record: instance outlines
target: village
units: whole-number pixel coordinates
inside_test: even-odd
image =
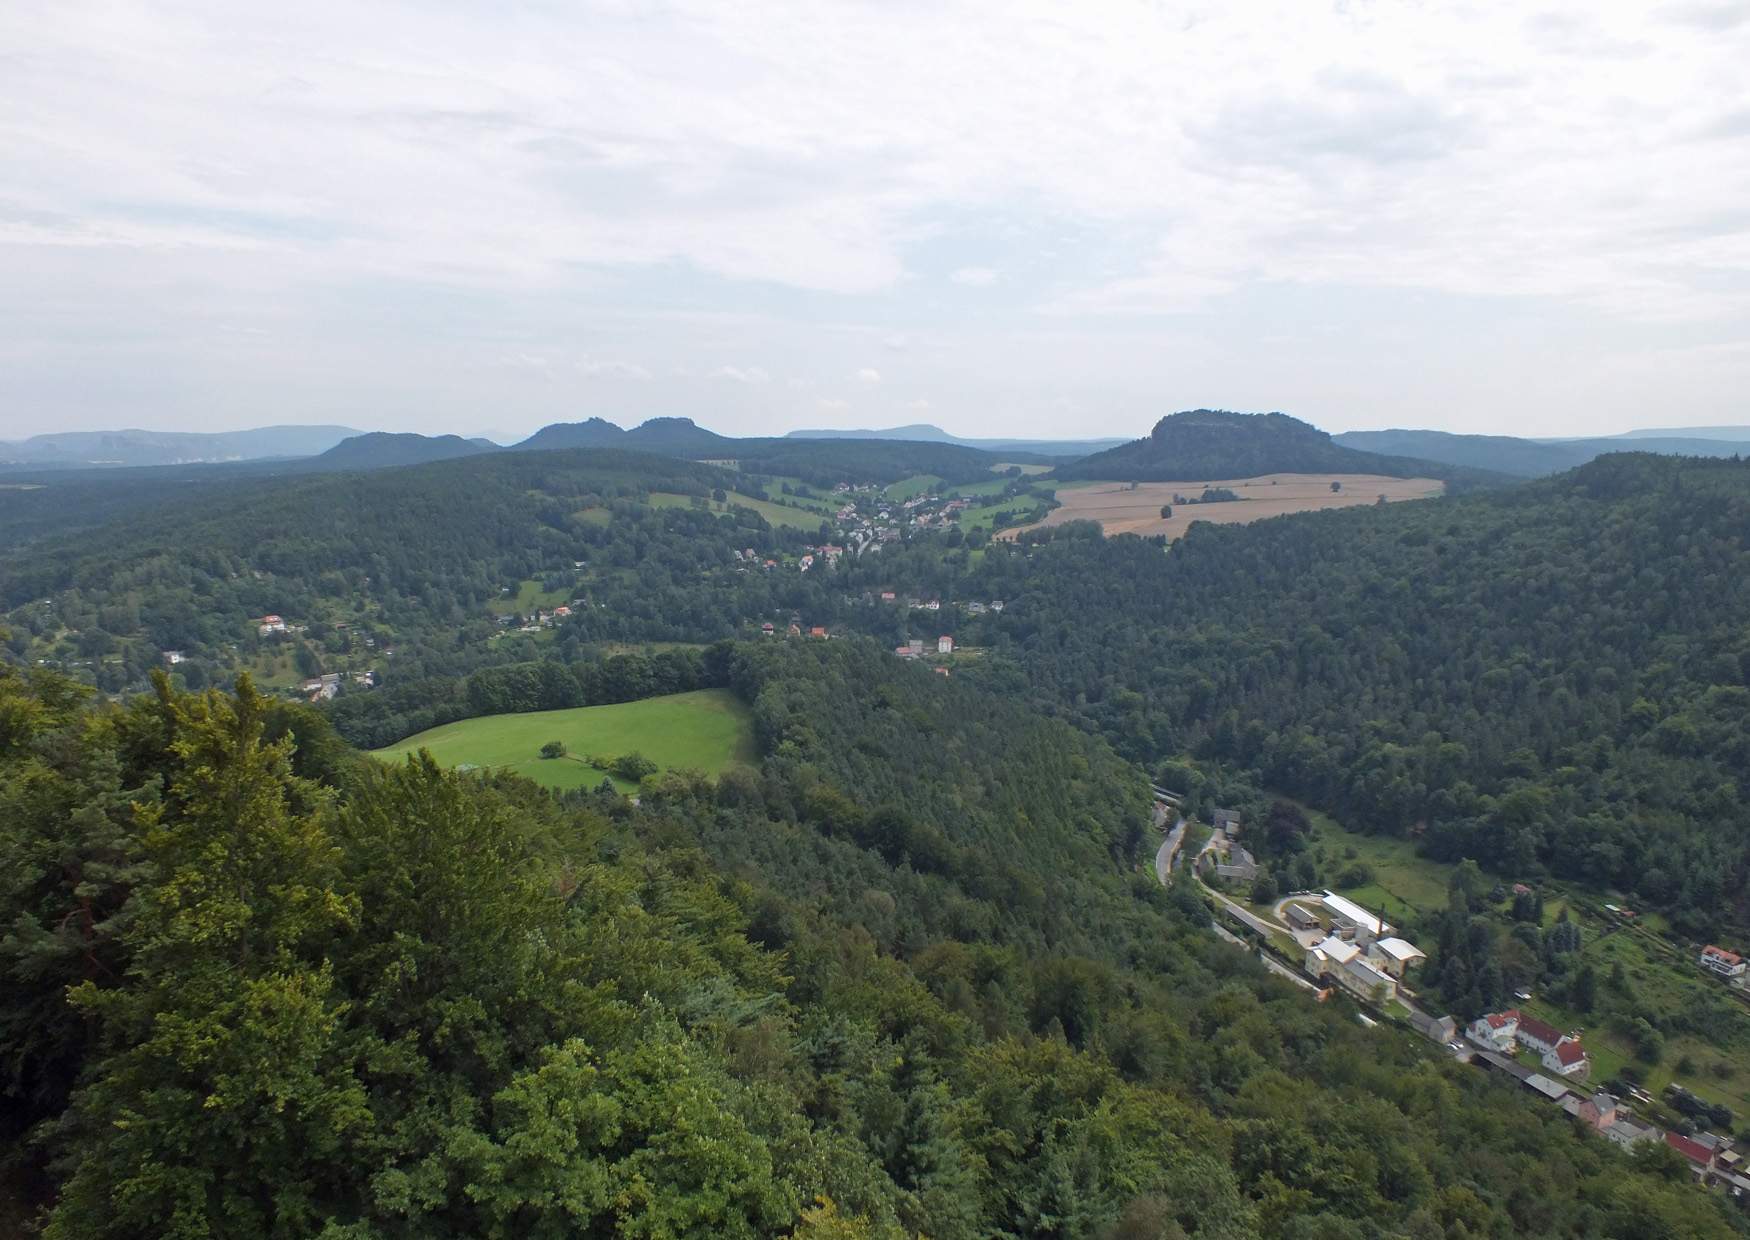
[[[1205,893],[1238,925],[1239,934],[1215,925],[1218,935],[1257,954],[1268,969],[1300,985],[1323,1003],[1340,990],[1362,1006],[1357,1019],[1372,1026],[1385,1021],[1412,1030],[1460,1062],[1503,1076],[1624,1150],[1661,1142],[1683,1159],[1698,1183],[1719,1189],[1750,1210],[1750,1165],[1733,1137],[1686,1122],[1667,1129],[1642,1117],[1656,1099],[1631,1084],[1617,1094],[1588,1085],[1593,1066],[1580,1029],[1561,1030],[1515,1008],[1485,1013],[1460,1028],[1453,1018],[1424,1011],[1410,973],[1428,958],[1380,915],[1330,890],[1295,892],[1279,899],[1264,918],[1221,892],[1226,884],[1250,885],[1260,873],[1256,857],[1239,842],[1245,831],[1236,810],[1217,808],[1211,813],[1211,831],[1190,867]],[[1167,833],[1156,858],[1157,875],[1166,883],[1178,863],[1187,825],[1180,795],[1155,785],[1155,825]],[[1697,967],[1734,985],[1743,985],[1750,970],[1741,955],[1710,943],[1698,954]],[[1706,1107],[1674,1083],[1667,1090],[1672,1107],[1704,1114]],[[1299,959],[1287,955],[1284,940],[1294,943]]]

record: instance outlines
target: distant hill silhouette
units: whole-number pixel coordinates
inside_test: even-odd
[[[585,447],[607,447],[689,457],[719,455],[734,456],[734,445],[747,441],[735,440],[697,426],[691,419],[680,417],[653,418],[628,431],[599,417],[593,417],[583,422],[551,424],[512,447],[516,451],[561,449]]]
[[[1463,484],[1482,484],[1498,477],[1437,462],[1358,451],[1335,443],[1329,434],[1281,412],[1253,414],[1201,409],[1172,414],[1158,421],[1149,436],[1056,468],[1056,476],[1066,479],[1108,479],[1124,481],[1186,481],[1250,477],[1273,473],[1354,473],[1401,477],[1431,477]]]
[[[128,429],[112,431],[54,432],[37,435],[18,442],[0,443],[0,462],[37,468],[122,467],[173,465],[203,462],[225,462],[314,456],[361,432],[351,428],[328,425],[312,426],[278,425],[231,432],[189,432]]]
[[[1464,435],[1436,431],[1395,429],[1391,430],[1346,432],[1332,437],[1337,444],[1354,449],[1413,457],[1462,467],[1477,468],[1520,477],[1535,477],[1557,473],[1586,463],[1603,454],[1633,451],[1670,455],[1721,457],[1750,453],[1750,441],[1660,435],[1655,432],[1633,432],[1620,437],[1551,441],[1502,436]],[[1735,428],[1716,428],[1723,436]]]
[[[955,435],[931,424],[912,424],[891,428],[866,430],[797,430],[786,433],[785,439],[849,439],[943,443],[994,452],[1013,451],[1056,457],[1082,456],[1122,444],[1123,440],[1116,438],[1077,440],[1039,440],[1008,438],[967,438]]]
[[[453,435],[429,437],[413,433],[370,432],[344,440],[308,463],[309,468],[316,470],[366,470],[425,463],[500,451],[499,446],[483,440],[469,440]]]

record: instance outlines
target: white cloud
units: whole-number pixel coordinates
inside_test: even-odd
[[[722,366],[711,372],[712,376],[750,385],[762,385],[770,382],[770,374],[764,369],[757,366],[742,367]]]
[[[867,367],[857,369],[853,377],[857,382],[868,385],[875,385],[880,383],[882,378],[879,370]]]
[[[643,367],[633,363],[622,361],[585,358],[578,363],[578,370],[585,376],[623,378],[644,381],[652,378],[649,371]]]
[[[957,0],[924,7],[673,0],[657,8],[534,5],[509,24],[474,6],[326,1],[247,13],[217,0],[16,1],[0,7],[0,319],[0,435],[21,414],[100,425],[139,415],[192,424],[256,405],[239,397],[278,387],[308,417],[423,416],[449,367],[488,374],[526,352],[528,371],[630,380],[658,412],[689,390],[677,367],[758,387],[772,378],[760,367],[713,366],[721,356],[819,356],[815,378],[828,384],[878,349],[909,350],[907,368],[957,407],[1009,410],[1074,388],[1082,406],[1115,420],[1162,407],[1161,335],[1128,331],[1126,320],[1169,315],[1185,325],[1184,357],[1224,358],[1209,384],[1241,394],[1266,371],[1240,346],[1358,306],[1325,363],[1273,349],[1275,405],[1398,412],[1406,380],[1370,363],[1382,338],[1429,362],[1428,391],[1445,393],[1440,351],[1468,332],[1478,398],[1454,405],[1574,422],[1598,415],[1596,396],[1519,384],[1519,341],[1478,321],[1535,312],[1549,372],[1570,372],[1604,347],[1648,378],[1620,392],[1621,410],[1730,404],[1750,383],[1745,367],[1656,384],[1653,356],[1712,346],[1750,316],[1750,19],[1725,0],[1642,6],[1551,0],[1538,11],[1449,0],[1402,6],[1310,0],[1111,0],[1095,5]],[[974,317],[942,289],[949,282],[1004,290]],[[568,363],[577,338],[603,341],[604,358]],[[1406,299],[1432,306],[1404,348]],[[612,357],[656,357],[663,374]],[[948,345],[984,368],[949,363]]]

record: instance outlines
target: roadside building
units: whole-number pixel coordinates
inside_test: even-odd
[[[1666,1132],[1664,1138],[1668,1146],[1684,1157],[1697,1179],[1703,1179],[1715,1169],[1715,1151],[1706,1145],[1675,1132]]]
[[[1502,1012],[1485,1014],[1472,1021],[1466,1030],[1467,1037],[1477,1043],[1499,1052],[1510,1054],[1515,1049],[1519,1015],[1515,1009]]]
[[[1322,896],[1323,904],[1331,911],[1335,924],[1351,938],[1365,948],[1378,939],[1390,936],[1397,929],[1363,907],[1327,889]]]
[[[1596,1131],[1603,1132],[1618,1120],[1617,1100],[1610,1093],[1600,1090],[1581,1102],[1577,1117],[1582,1122]]]
[[[1306,973],[1319,978],[1334,976],[1335,971],[1360,956],[1360,948],[1333,935],[1326,938],[1307,951],[1303,962]]]
[[[1451,1016],[1435,1017],[1419,1010],[1412,1010],[1409,1020],[1411,1025],[1415,1030],[1431,1040],[1444,1045],[1453,1041],[1457,1032],[1456,1024]]]
[[[1291,928],[1298,931],[1321,929],[1321,924],[1316,915],[1297,903],[1290,903],[1285,910],[1285,917]]]
[[[1241,832],[1241,820],[1237,810],[1217,808],[1213,812],[1213,828],[1223,832],[1230,838],[1237,838]]]
[[[1337,981],[1363,999],[1382,1004],[1388,1002],[1396,996],[1396,980],[1368,958],[1358,955],[1348,961],[1337,974]]]
[[[1206,855],[1217,858],[1211,868],[1217,878],[1224,881],[1251,882],[1256,880],[1259,869],[1254,857],[1244,848],[1236,844],[1230,844],[1224,853],[1212,852]]]
[[[1663,1138],[1658,1129],[1637,1122],[1619,1112],[1618,1117],[1601,1130],[1606,1138],[1625,1149],[1630,1149],[1639,1144],[1657,1142]]]
[[[1396,979],[1402,980],[1407,969],[1424,962],[1426,955],[1412,944],[1400,938],[1391,937],[1378,940],[1369,950],[1369,955],[1376,965]]]
[[[942,635],[938,637],[937,650],[938,654],[951,654],[954,649],[954,642],[952,637],[948,635]]]

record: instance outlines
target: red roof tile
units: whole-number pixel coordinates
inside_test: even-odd
[[[1675,1132],[1666,1132],[1665,1137],[1667,1144],[1691,1162],[1703,1166],[1709,1164],[1713,1157],[1713,1151],[1687,1137]]]
[[[1559,1042],[1562,1036],[1559,1030],[1539,1020],[1526,1016],[1522,1016],[1519,1023],[1519,1031],[1521,1036],[1528,1034],[1538,1041],[1553,1046]]]
[[[1558,1043],[1554,1048],[1554,1052],[1559,1062],[1565,1066],[1573,1065],[1585,1059],[1587,1055],[1580,1043],[1576,1039],[1568,1038]]]

